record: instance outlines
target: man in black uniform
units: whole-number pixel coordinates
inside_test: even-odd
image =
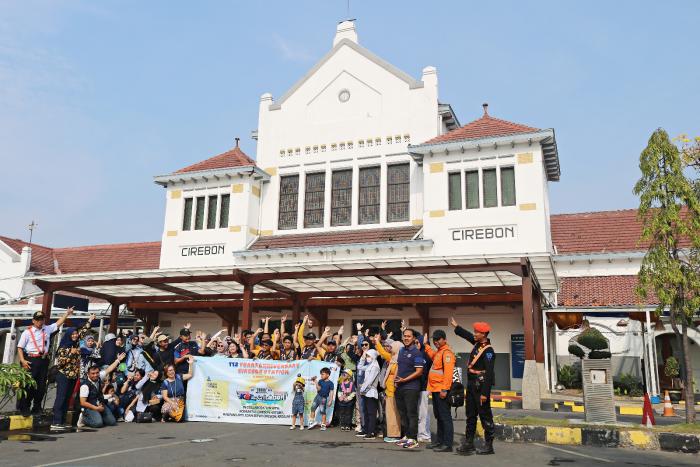
[[[456,450],[462,455],[471,455],[475,453],[481,455],[494,454],[493,446],[494,434],[494,426],[493,417],[490,405],[490,394],[494,379],[494,373],[495,353],[487,336],[491,329],[489,324],[484,322],[476,322],[473,326],[474,332],[472,333],[458,325],[454,318],[450,318],[450,323],[455,329],[455,333],[474,345],[470,355],[467,367],[467,386],[466,409],[467,419],[465,437],[465,443]],[[474,443],[474,438],[476,430],[477,414],[484,430],[485,444],[483,449],[475,450]]]

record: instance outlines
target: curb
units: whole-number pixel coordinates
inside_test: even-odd
[[[693,453],[700,453],[700,435],[662,432],[656,432],[645,430],[605,428],[536,426],[526,425],[510,425],[495,423],[495,434],[497,439],[507,442],[535,442],[559,445],[580,445],[594,447],[607,447],[612,448],[625,447],[646,450],[658,450],[674,452]]]
[[[9,416],[0,418],[0,431],[4,431],[25,430],[32,429],[34,425],[34,417],[32,416],[11,415]]]

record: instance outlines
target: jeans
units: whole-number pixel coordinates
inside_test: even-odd
[[[312,415],[316,416],[316,410],[320,407],[320,415],[326,415],[327,407],[327,403],[328,401],[326,397],[323,397],[317,394],[314,398],[310,411]]]
[[[83,409],[83,421],[86,426],[93,428],[100,428],[104,426],[112,426],[116,425],[116,421],[114,416],[109,408],[105,405],[103,413],[90,409],[86,408]]]
[[[431,441],[430,419],[428,407],[429,403],[428,398],[428,391],[421,391],[420,395],[419,406],[419,415],[418,438],[425,441]]]
[[[442,445],[452,447],[454,436],[454,429],[452,417],[449,404],[447,398],[443,399],[440,398],[440,392],[432,392],[433,409],[433,413],[437,421],[437,442]]]
[[[46,389],[49,360],[45,358],[33,357],[27,357],[27,360],[30,364],[30,372],[32,377],[37,384],[35,388],[27,388],[26,393],[26,397],[18,400],[18,409],[23,413],[29,412],[30,406],[33,400],[33,410],[37,412],[41,410],[42,404]]]
[[[362,396],[363,401],[363,408],[364,416],[363,416],[365,424],[364,428],[364,432],[368,434],[376,434],[377,411],[378,409],[378,400],[375,398],[373,398]]]
[[[70,379],[59,371],[56,374],[56,382],[57,384],[56,395],[53,408],[53,424],[55,425],[64,424],[66,413],[73,390],[75,386],[76,379]]]
[[[408,389],[398,389],[395,393],[396,402],[401,421],[401,430],[403,435],[409,439],[417,440],[418,431],[418,409],[420,394],[420,390]]]

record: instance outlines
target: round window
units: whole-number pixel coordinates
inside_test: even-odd
[[[347,102],[350,98],[350,94],[349,90],[345,89],[344,89],[340,91],[338,95],[338,98],[341,103],[343,103]]]

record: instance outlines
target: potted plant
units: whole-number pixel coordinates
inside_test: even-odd
[[[665,376],[670,378],[671,382],[671,388],[669,391],[669,395],[672,401],[676,402],[680,400],[681,396],[681,386],[679,377],[680,373],[680,365],[678,361],[675,357],[671,356],[666,359],[664,366],[664,372]]]

